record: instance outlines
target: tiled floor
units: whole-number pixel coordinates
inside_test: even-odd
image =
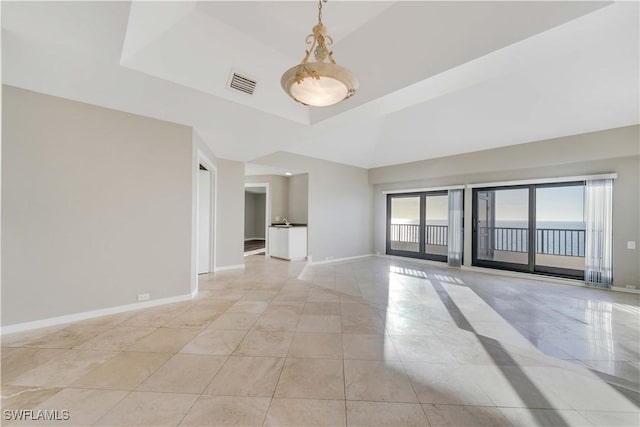
[[[255,256],[247,258],[247,269],[203,278],[197,300],[2,337],[2,409],[69,410],[70,421],[29,423],[37,425],[260,426],[373,426],[434,426],[573,425],[638,426],[640,398],[640,302],[638,296],[377,258],[313,267]],[[25,425],[17,421],[7,421],[3,412],[3,425]]]

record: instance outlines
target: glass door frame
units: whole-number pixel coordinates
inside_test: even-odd
[[[446,263],[448,259],[448,255],[442,255],[426,253],[426,201],[428,196],[439,196],[448,195],[448,190],[442,191],[435,191],[404,193],[391,193],[387,194],[386,203],[386,254],[389,255],[413,258],[421,259],[444,262]],[[394,249],[391,248],[391,223],[392,199],[397,198],[402,198],[405,197],[419,197],[420,201],[419,228],[419,248],[418,252],[406,251]]]
[[[546,266],[536,265],[536,248],[537,244],[536,219],[536,188],[543,188],[586,185],[584,181],[572,182],[547,183],[505,186],[481,187],[472,188],[472,265],[497,269],[570,278],[575,279],[584,279],[584,270],[577,270]],[[528,256],[528,264],[522,264],[480,259],[478,257],[478,208],[477,193],[487,191],[511,190],[512,189],[528,189],[528,236],[527,240]]]

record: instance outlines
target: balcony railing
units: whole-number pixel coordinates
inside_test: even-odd
[[[410,243],[419,243],[420,224],[391,224],[390,236],[392,241]],[[438,225],[425,225],[425,243],[428,245],[447,246],[448,242],[448,226]]]
[[[554,255],[580,257],[584,257],[585,249],[585,230],[575,229],[557,229],[537,228],[536,233],[536,253]],[[478,234],[483,250],[491,250],[524,253],[528,252],[529,233],[527,228],[503,227],[478,227]],[[390,240],[396,242],[419,243],[420,224],[391,224],[390,235]],[[425,241],[427,245],[446,246],[448,241],[448,227],[440,225],[425,225]]]

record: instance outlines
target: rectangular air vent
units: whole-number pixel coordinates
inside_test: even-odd
[[[250,95],[254,93],[256,87],[257,81],[249,77],[233,72],[229,84],[230,88],[243,92]]]

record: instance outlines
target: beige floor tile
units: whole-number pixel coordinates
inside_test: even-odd
[[[178,328],[163,328],[157,329],[153,332],[126,349],[128,351],[150,352],[171,353],[176,353],[190,341],[200,332],[196,329]]]
[[[95,390],[66,388],[50,398],[40,403],[34,410],[49,410],[68,411],[69,420],[64,419],[47,421],[45,425],[52,426],[85,426],[92,425],[108,411],[112,408],[129,393],[124,391]],[[30,425],[34,426],[43,425],[42,421],[24,421],[9,424],[19,426]]]
[[[16,385],[26,385],[60,387],[65,387],[69,385],[78,378],[99,367],[117,355],[116,352],[81,350],[68,350],[63,354],[50,360],[50,361],[24,373],[11,382]]]
[[[261,426],[264,419],[270,403],[271,398],[251,397],[221,396],[205,396],[203,395],[193,406],[179,425],[184,426],[196,426],[200,427],[213,426]]]
[[[272,302],[265,311],[264,313],[277,312],[289,312],[293,314],[301,315],[304,308],[305,302],[301,301],[285,301],[283,302]]]
[[[405,335],[420,336],[424,337],[433,336],[434,334],[426,321],[418,321],[403,315],[388,315],[385,319],[385,325],[388,335]]]
[[[316,426],[333,427],[346,426],[345,407],[345,402],[341,400],[290,399],[273,398],[264,425],[266,427],[281,427]]]
[[[73,383],[71,387],[120,390],[133,390],[154,372],[173,355],[168,353],[122,352],[108,362],[86,374]]]
[[[196,302],[193,307],[188,310],[193,311],[203,311],[211,313],[216,313],[221,314],[225,312],[235,302],[229,301],[223,301],[207,298],[200,300],[196,299],[193,301],[197,301]]]
[[[623,412],[601,411],[580,411],[580,414],[595,426],[609,426],[624,427],[640,425],[639,418],[640,420],[640,412]]]
[[[396,335],[391,337],[393,343],[400,358],[404,362],[411,362],[416,361],[449,363],[456,359],[441,342],[439,339],[433,336],[428,337],[420,336]]]
[[[284,311],[265,311],[255,324],[256,329],[276,331],[287,332],[295,332],[297,328],[300,319],[300,315],[292,312],[282,310]]]
[[[496,427],[507,426],[511,425],[498,408],[492,407],[486,407],[464,406],[423,404],[423,409],[427,417],[431,427],[477,426]]]
[[[341,307],[339,303],[335,302],[310,302],[308,300],[303,309],[303,314],[308,315],[341,315]]]
[[[49,336],[68,327],[68,325],[58,325],[54,326],[21,332],[3,335],[1,344],[3,349],[7,347],[27,347],[29,343],[45,339]]]
[[[527,408],[499,408],[502,413],[511,424],[516,427],[545,426],[581,427],[594,425],[583,416],[574,410],[533,409]],[[617,425],[603,420],[605,422],[597,424],[604,426],[612,426]],[[640,421],[640,414],[636,414],[635,425],[639,425]],[[624,424],[627,425],[633,425],[635,424]]]
[[[19,377],[29,371],[39,366],[61,357],[68,352],[68,350],[56,349],[17,348],[2,348],[1,369],[1,376],[2,384],[11,384]]]
[[[400,362],[386,361],[378,361],[344,360],[345,380],[345,385],[347,400],[388,401],[398,402],[417,403],[418,401],[402,365]]]
[[[122,400],[94,425],[100,426],[176,426],[193,405],[198,397],[197,395],[185,394],[157,393],[149,392],[132,392]]]
[[[244,356],[258,356],[285,357],[288,351],[294,334],[289,332],[281,332],[258,330],[251,330],[246,336],[235,351],[233,355]]]
[[[176,354],[163,365],[137,388],[138,391],[150,391],[180,393],[194,393],[201,394],[214,377],[218,372],[226,360],[227,356],[217,356],[193,354]]]
[[[240,299],[243,301],[261,301],[270,302],[274,298],[275,298],[278,292],[277,291],[259,290],[254,291],[249,291]]]
[[[374,334],[385,335],[385,327],[383,319],[376,315],[369,315],[347,314],[342,313],[341,320],[341,329],[343,334]]]
[[[307,299],[307,302],[332,302],[339,303],[339,296],[324,290],[316,289],[312,289]]]
[[[59,392],[63,388],[57,388],[26,386],[21,386],[3,385],[1,395],[1,405],[2,409],[31,409],[36,407],[37,405]]]
[[[208,329],[205,329],[190,342],[183,347],[180,351],[182,353],[220,355],[227,355],[231,354],[246,335],[246,331]]]
[[[54,332],[47,334],[35,339],[29,340],[21,344],[22,347],[41,348],[48,348],[69,349],[78,346],[108,329],[108,327],[102,326],[86,326],[79,324],[75,324]]]
[[[285,291],[279,292],[279,294],[274,298],[273,302],[305,302],[309,294],[308,290],[297,291],[296,289],[292,291]]]
[[[296,333],[293,339],[289,353],[289,357],[300,358],[319,358],[342,359],[342,334],[304,333]]]
[[[390,427],[409,426],[423,426],[428,427],[429,424],[419,404],[390,402],[370,402],[346,401],[347,413],[348,426],[386,426]]]
[[[275,397],[303,398],[328,399],[344,399],[344,381],[342,361],[338,360],[322,359],[303,359],[287,358],[275,392]]]
[[[254,324],[260,315],[256,314],[242,313],[223,313],[207,327],[212,329],[235,330],[241,330],[248,331]]]
[[[172,319],[176,317],[191,307],[190,301],[185,303],[179,303],[142,310],[136,315],[126,320],[119,325],[121,326],[144,327],[160,327],[164,325]]]
[[[219,395],[266,397],[272,396],[277,383],[285,360],[281,358],[261,357],[243,357],[231,356],[227,361],[206,390],[204,394]]]
[[[189,328],[202,328],[207,326],[222,314],[221,313],[204,309],[193,308],[193,309],[188,310],[174,318],[165,324],[165,327],[178,328],[182,327]]]
[[[76,347],[78,349],[105,350],[121,351],[134,344],[141,339],[153,332],[155,328],[116,327],[115,327],[106,331]]]
[[[345,359],[376,360],[400,360],[389,335],[355,334],[343,334],[343,350]]]
[[[341,333],[341,323],[340,316],[336,315],[312,315],[302,314],[297,329],[298,332],[320,333]]]
[[[228,308],[227,312],[249,313],[254,314],[260,314],[265,311],[269,303],[262,301],[244,301],[240,300]]]
[[[459,404],[477,406],[494,406],[494,403],[475,382],[474,380],[462,372],[457,364],[441,364],[418,362],[405,362],[404,367],[410,379],[418,399],[422,403]]]
[[[236,301],[242,298],[247,291],[232,289],[214,289],[212,292],[212,298],[218,300]]]

